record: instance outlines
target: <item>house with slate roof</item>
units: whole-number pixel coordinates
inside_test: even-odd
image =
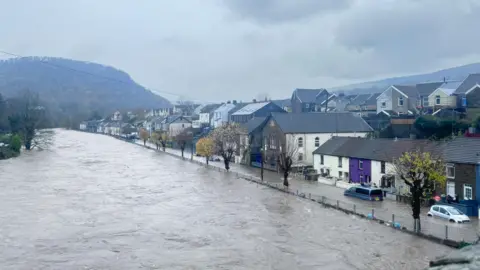
[[[315,112],[320,111],[322,103],[332,97],[326,89],[295,89],[292,94],[291,100],[291,104],[292,112],[295,113]]]
[[[443,151],[444,143],[425,140],[397,139],[373,139],[346,137],[333,137],[313,152],[314,158],[314,168],[322,175],[328,175],[338,179],[354,183],[366,183],[375,184],[379,187],[386,188],[391,188],[391,191],[397,191],[402,194],[409,192],[407,187],[401,179],[395,178],[395,174],[393,166],[393,160],[400,157],[406,151],[413,151],[417,149],[430,152],[436,155],[442,155]]]
[[[453,94],[457,97],[457,106],[459,107],[476,108],[480,108],[480,73],[475,74],[470,74],[458,87]]]
[[[261,150],[263,143],[263,135],[262,128],[268,119],[268,117],[255,117],[251,119],[246,123],[242,124],[241,125],[243,133],[240,136],[239,150],[236,156],[236,162],[249,165],[255,167],[261,167],[261,163],[262,159],[261,154]],[[271,168],[275,170],[277,168]]]
[[[426,100],[423,101],[423,107],[432,107],[432,111],[435,112],[441,109],[446,108],[457,108],[457,97],[453,94],[462,82],[456,82],[450,81],[452,82],[446,82],[441,85],[428,96]]]
[[[354,112],[362,116],[367,116],[371,114],[376,114],[377,112],[377,97],[381,94],[379,93],[376,93],[372,94],[364,94],[358,95],[351,100],[345,107],[345,110],[350,112]]]
[[[263,146],[265,150],[265,158],[264,162],[269,165],[269,169],[277,170],[277,157],[282,149],[296,149],[296,156],[293,157],[296,167],[309,166],[313,165],[313,151],[327,141],[333,136],[358,137],[364,137],[373,130],[362,118],[351,113],[272,113],[260,126],[262,134]],[[252,151],[252,160],[258,159],[258,152]]]
[[[213,115],[210,121],[212,127],[215,128],[219,127],[229,122],[229,112],[234,109],[236,105],[229,102],[224,104],[223,104],[214,110]]]
[[[251,119],[255,117],[265,117],[273,113],[286,113],[284,110],[273,102],[255,102],[244,106],[231,114],[231,119],[230,117],[231,122],[237,123],[241,124],[246,123]]]
[[[446,194],[453,196],[458,195],[460,200],[472,200],[480,204],[480,189],[476,187],[480,185],[480,142],[478,138],[461,138],[459,137],[447,143],[444,148],[444,152],[443,156],[446,163],[447,184],[446,185]]]

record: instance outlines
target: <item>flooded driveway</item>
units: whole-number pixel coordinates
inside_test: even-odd
[[[54,143],[49,150],[29,152],[16,159],[0,161],[0,265],[0,269],[340,269],[424,269],[431,258],[450,252],[449,248],[407,235],[389,228],[324,208],[316,204],[239,179],[231,175],[214,171],[162,154],[104,136],[57,129]]]

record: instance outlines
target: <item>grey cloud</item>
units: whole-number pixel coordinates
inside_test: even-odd
[[[425,1],[403,0],[405,1],[392,1],[386,4],[367,5],[352,11],[340,22],[336,32],[336,43],[369,58],[384,72],[415,72],[426,68],[435,68],[444,61],[480,54],[480,36],[476,34],[476,26],[480,25],[480,18],[478,14],[480,10],[479,1],[473,1],[423,0]],[[370,72],[375,72],[379,70],[373,68]]]
[[[259,22],[268,23],[282,22],[308,18],[317,14],[324,13],[336,10],[340,10],[348,8],[354,0],[223,0],[227,7],[242,17],[252,19]]]

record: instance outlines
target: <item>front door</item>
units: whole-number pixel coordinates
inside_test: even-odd
[[[453,182],[447,182],[447,191],[446,189],[447,195],[449,195],[454,198],[455,198],[455,183]]]

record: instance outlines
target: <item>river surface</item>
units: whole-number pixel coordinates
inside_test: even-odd
[[[231,175],[212,170],[105,136],[56,129],[53,145],[49,149],[24,153],[18,158],[0,162],[0,269],[228,269],[416,269],[424,269],[431,258],[451,252],[449,248],[393,230],[387,227],[322,207],[317,204],[239,179]]]

